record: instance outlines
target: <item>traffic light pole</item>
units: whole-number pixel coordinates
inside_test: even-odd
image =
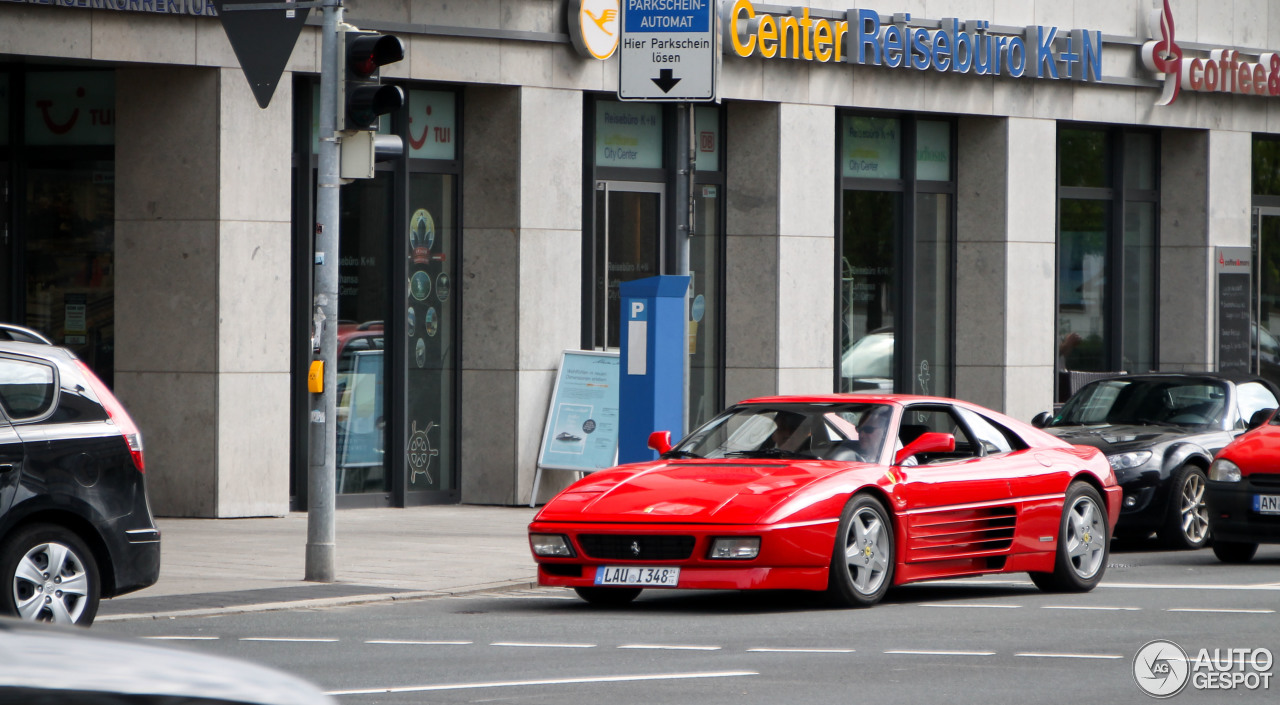
[[[319,129],[320,136],[313,287],[313,351],[323,363],[323,391],[311,394],[310,419],[310,463],[308,479],[308,532],[304,580],[317,582],[335,582],[336,398],[336,365],[338,319],[340,186],[339,166],[340,148],[337,126],[337,102],[340,62],[339,29],[343,20],[342,0],[324,0],[323,13]]]

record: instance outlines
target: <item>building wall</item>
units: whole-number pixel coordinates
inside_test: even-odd
[[[144,431],[149,486],[156,511],[167,515],[220,517],[282,515],[288,510],[290,267],[291,255],[289,86],[282,86],[269,111],[259,111],[242,76],[230,69],[151,67],[117,71],[118,110],[116,195],[117,333],[117,392]]]
[[[959,126],[956,393],[1023,419],[1052,404],[1056,257],[1056,128],[1063,121],[1151,127],[1161,132],[1159,367],[1170,371],[1214,367],[1211,248],[1249,243],[1251,135],[1280,132],[1280,99],[1184,93],[1173,106],[1156,106],[1161,87],[1142,69],[1133,43],[1107,45],[1103,73],[1127,85],[973,76],[725,56],[719,87],[727,115],[726,402],[760,394],[829,391],[834,385],[836,181],[833,169],[839,110],[849,108],[957,115]],[[150,485],[158,513],[191,516],[281,514],[288,506],[289,185],[292,72],[313,75],[319,68],[319,28],[305,28],[268,110],[258,109],[217,19],[5,3],[0,6],[0,48],[32,62],[67,59],[117,64],[117,387],[146,435]],[[462,498],[464,502],[506,504],[529,501],[539,440],[560,351],[579,346],[584,94],[617,91],[617,62],[582,59],[565,41],[566,9],[562,0],[346,0],[346,20],[361,26],[393,29],[405,39],[407,59],[386,69],[385,77],[462,84],[463,152]],[[1000,26],[1055,25],[1147,40],[1150,0],[885,0],[872,4],[881,14],[988,19]],[[1280,4],[1259,0],[1177,0],[1177,39],[1189,47],[1280,48]],[[847,0],[794,1],[815,11],[845,11]],[[571,478],[554,473],[543,481],[540,500]]]

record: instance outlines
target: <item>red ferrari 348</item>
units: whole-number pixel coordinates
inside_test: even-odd
[[[647,588],[714,589],[792,589],[825,591],[836,605],[861,606],[876,604],[892,584],[992,573],[1027,572],[1041,590],[1088,591],[1098,584],[1104,573],[1122,491],[1106,458],[1095,448],[1071,445],[1028,425],[976,405],[951,399],[913,396],[832,394],[823,396],[759,398],[734,405],[672,447],[668,432],[654,432],[649,441],[661,458],[591,473],[561,492],[541,509],[528,529],[540,585],[573,587],[584,600],[599,605],[625,605]]]

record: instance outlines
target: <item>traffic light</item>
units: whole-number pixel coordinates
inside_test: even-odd
[[[344,65],[337,125],[340,130],[376,130],[379,116],[398,110],[404,103],[404,93],[400,87],[380,85],[379,67],[404,59],[404,50],[401,41],[394,36],[359,30],[352,28],[343,32],[344,45],[343,52]]]

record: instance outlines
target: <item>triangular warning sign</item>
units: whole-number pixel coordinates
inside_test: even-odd
[[[269,103],[306,20],[310,7],[284,8],[292,2],[264,2],[260,0],[212,0],[227,36],[260,107],[265,109]],[[239,9],[238,5],[279,5],[283,9]]]

